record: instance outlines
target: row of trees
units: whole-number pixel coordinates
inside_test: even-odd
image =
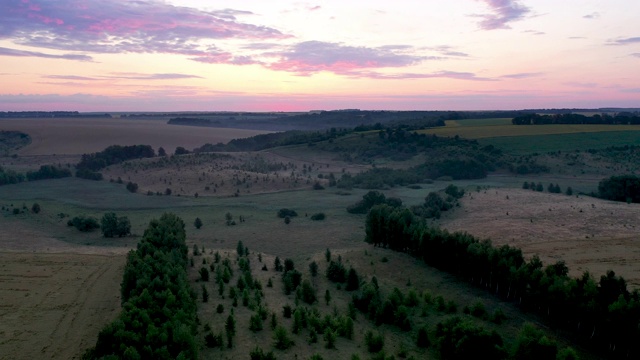
[[[621,112],[613,116],[606,114],[595,114],[591,116],[587,116],[579,114],[571,113],[544,115],[534,113],[517,116],[512,119],[512,124],[517,125],[533,125],[556,124],[619,124],[636,125],[640,124],[640,117],[639,113]]]
[[[196,295],[190,288],[186,270],[188,260],[187,253],[185,226],[183,220],[173,214],[164,214],[160,219],[151,221],[135,251],[129,251],[121,285],[122,311],[116,320],[104,328],[99,334],[95,347],[87,351],[83,358],[88,359],[110,358],[139,359],[198,359],[198,348],[195,336],[197,330]]]
[[[622,175],[620,176],[613,176],[607,179],[601,180],[598,187],[599,197],[604,199],[632,203],[640,203],[640,177],[633,175]]]
[[[526,310],[536,311],[554,325],[570,330],[580,339],[589,345],[609,350],[612,356],[634,358],[640,356],[640,293],[636,290],[630,293],[624,279],[610,270],[597,281],[588,271],[578,278],[569,277],[569,270],[563,261],[545,266],[537,256],[526,261],[520,249],[506,245],[495,247],[490,240],[480,240],[467,233],[450,233],[439,228],[427,226],[425,222],[406,209],[377,204],[370,212],[366,220],[366,241],[370,244],[408,253],[435,267],[460,276],[476,286],[484,288],[509,300],[516,301]]]
[[[79,170],[83,170],[98,171],[110,165],[117,164],[128,160],[153,157],[155,156],[155,152],[150,145],[135,145],[127,146],[113,145],[100,152],[82,155],[81,161],[75,166]]]
[[[22,182],[26,180],[31,181],[69,177],[71,176],[71,171],[68,169],[52,165],[43,165],[36,171],[28,171],[25,175],[9,169],[6,169],[0,166],[0,185],[14,184]]]

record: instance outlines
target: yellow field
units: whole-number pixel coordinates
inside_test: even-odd
[[[206,143],[225,143],[232,139],[250,137],[268,131],[221,128],[167,125],[166,119],[147,120],[79,118],[49,119],[35,118],[37,119],[7,119],[0,120],[0,130],[12,130],[19,131],[29,134],[33,142],[19,151],[20,155],[80,154],[100,151],[111,145],[132,145],[141,144],[150,145],[155,149],[163,146],[167,152],[172,153],[176,147],[181,146],[190,150]]]
[[[496,125],[482,124],[474,126],[467,123],[463,124],[459,121],[447,121],[445,127],[427,129],[418,131],[418,133],[431,134],[452,137],[457,135],[463,138],[476,139],[499,137],[531,136],[538,135],[568,134],[583,133],[607,132],[618,131],[624,132],[631,131],[640,131],[640,126],[634,125],[533,125],[510,125],[500,124]]]

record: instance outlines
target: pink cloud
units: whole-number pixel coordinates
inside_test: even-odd
[[[517,0],[477,0],[484,2],[492,10],[492,14],[477,15],[483,19],[479,24],[480,28],[484,30],[506,29],[510,28],[509,23],[515,21],[522,20],[531,10],[527,7],[523,5]]]

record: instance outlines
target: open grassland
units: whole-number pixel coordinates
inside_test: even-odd
[[[176,147],[181,146],[191,150],[206,143],[225,143],[232,139],[254,136],[268,131],[167,125],[166,119],[148,120],[85,118],[74,118],[52,119],[36,118],[32,119],[0,119],[0,130],[11,130],[24,132],[31,137],[31,143],[19,150],[19,155],[83,154],[101,151],[111,145],[129,145],[144,144],[151,145],[155,150],[159,147],[164,147],[166,151],[172,153]]]
[[[119,286],[124,264],[124,256],[110,256],[79,254],[60,254],[0,252],[0,344],[0,359],[12,360],[17,359],[79,359],[86,348],[92,345],[102,327],[112,321],[120,311]]]
[[[465,231],[482,238],[491,238],[496,245],[506,244],[521,248],[526,257],[538,254],[544,263],[552,263],[560,259],[565,260],[573,275],[578,276],[587,270],[597,278],[608,270],[612,270],[626,279],[631,287],[636,288],[640,287],[640,241],[638,240],[640,211],[640,205],[607,201],[580,195],[568,196],[560,194],[551,194],[519,189],[488,189],[477,192],[471,190],[462,200],[462,207],[437,222],[442,226],[452,231]]]

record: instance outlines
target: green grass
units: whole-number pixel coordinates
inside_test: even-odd
[[[446,126],[460,126],[464,127],[471,126],[485,126],[508,125],[512,124],[512,118],[491,118],[489,119],[470,119],[447,121],[445,122]]]
[[[480,144],[485,145],[493,145],[510,153],[519,154],[544,153],[558,151],[567,151],[597,149],[613,146],[632,145],[640,145],[640,131],[604,131],[598,132],[567,134],[559,134],[541,135],[497,137],[479,139]]]

